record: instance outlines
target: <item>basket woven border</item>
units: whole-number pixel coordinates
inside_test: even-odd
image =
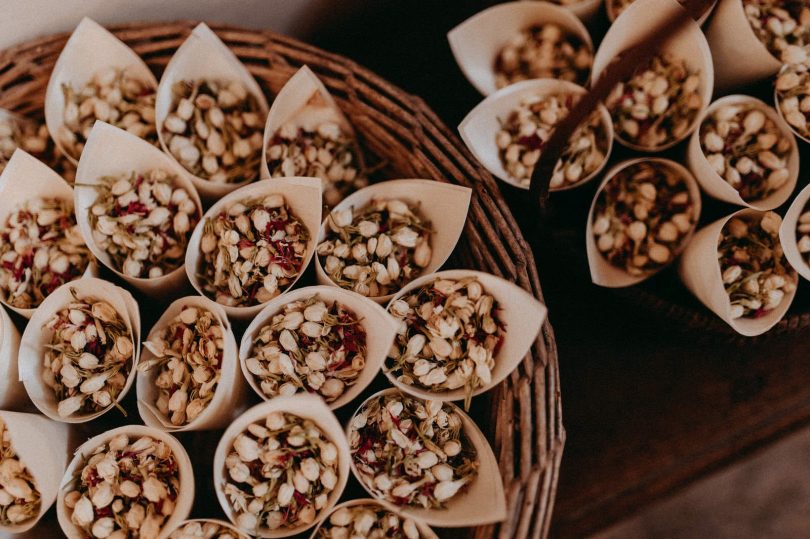
[[[384,160],[386,170],[395,171],[399,177],[424,177],[468,186],[474,190],[464,235],[455,255],[460,264],[503,276],[543,299],[533,255],[491,177],[421,99],[404,92],[351,60],[273,32],[250,30],[232,26],[212,25],[213,29],[246,65],[268,95],[275,95],[290,76],[303,64],[307,64],[324,82],[357,128],[366,151]],[[565,435],[562,423],[556,343],[551,326],[546,321],[539,338],[518,369],[489,395],[489,423],[480,425],[492,443],[499,464],[507,496],[508,514],[505,523],[476,528],[473,537],[540,538],[548,535]],[[0,107],[31,115],[41,115],[48,78],[68,35],[58,34],[26,42],[0,52]],[[193,20],[167,23],[138,23],[111,27],[112,32],[136,51],[154,69],[159,73],[196,24]]]

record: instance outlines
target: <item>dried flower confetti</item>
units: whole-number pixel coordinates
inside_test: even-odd
[[[810,7],[805,2],[789,0],[743,0],[744,11],[751,27],[758,38],[774,56],[787,63],[792,61],[791,55],[796,53],[790,50],[794,48],[799,49],[810,44]]]
[[[46,153],[49,149],[50,138],[45,125],[38,125],[34,122],[26,119],[20,119],[10,116],[0,116],[0,171],[1,173],[16,149],[20,148],[46,162]]]
[[[28,469],[20,460],[12,445],[11,434],[4,421],[0,420],[0,526],[14,526],[22,524],[38,516],[41,508],[41,495],[37,487],[36,482]]]
[[[369,504],[345,506],[334,511],[321,525],[315,537],[319,539],[343,539],[354,538],[381,539],[385,538],[400,539],[419,539],[422,535],[413,519],[406,517],[401,517],[378,504]]]
[[[214,521],[206,520],[194,520],[183,524],[170,534],[169,539],[248,539],[247,536],[230,527]]]
[[[798,134],[805,138],[810,138],[810,60],[806,59],[803,63],[793,64],[784,66],[776,81],[777,104],[786,122],[795,129]]]

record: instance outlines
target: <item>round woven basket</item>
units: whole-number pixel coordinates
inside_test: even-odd
[[[300,66],[306,64],[321,78],[358,131],[367,160],[380,168],[373,180],[397,178],[428,178],[463,185],[474,189],[466,229],[449,265],[482,270],[505,277],[543,299],[532,254],[490,175],[477,163],[422,100],[404,92],[350,60],[276,33],[213,25],[214,30],[249,69],[269,97],[275,95]],[[565,434],[562,424],[556,347],[551,326],[546,322],[536,343],[519,368],[504,382],[474,405],[473,415],[491,442],[498,459],[508,501],[507,520],[499,525],[478,528],[464,536],[513,538],[544,537],[548,532]],[[0,52],[0,107],[41,118],[45,91],[51,70],[68,37],[64,33],[24,43]],[[131,24],[111,28],[115,35],[130,45],[158,75],[197,23],[185,21],[159,24]],[[211,492],[197,492],[198,505],[211,503]],[[211,484],[200,480],[198,491]]]

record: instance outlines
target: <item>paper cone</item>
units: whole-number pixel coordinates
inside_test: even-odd
[[[418,212],[423,219],[430,222],[433,229],[430,239],[432,254],[430,262],[420,273],[427,274],[436,271],[445,263],[452,253],[465,226],[472,191],[468,188],[432,180],[418,179],[403,179],[375,183],[350,195],[333,208],[333,213],[353,208],[358,210],[370,204],[373,199],[400,199],[411,205],[418,205]],[[318,283],[338,287],[324,270],[320,256],[316,254],[316,271]],[[317,243],[324,242],[330,229],[327,216],[321,224]],[[382,304],[387,304],[393,294],[369,298]]]
[[[20,335],[19,331],[5,309],[0,305],[0,410],[23,410],[31,407],[24,387],[20,380],[17,366],[20,343]]]
[[[774,86],[774,107],[780,118],[796,137],[806,143],[810,144],[810,136],[801,132],[788,123],[784,116],[782,109],[782,105],[778,90]],[[777,77],[786,71],[791,69],[790,65],[787,64],[782,66]]]
[[[726,105],[754,105],[776,124],[783,136],[787,137],[791,144],[788,160],[789,179],[783,186],[762,200],[746,202],[740,195],[738,191],[714,170],[708,162],[701,146],[701,129],[696,129],[690,139],[687,152],[687,164],[706,193],[713,197],[730,203],[755,209],[762,211],[775,209],[783,204],[790,196],[796,187],[799,171],[799,153],[797,144],[789,127],[782,119],[775,110],[756,98],[745,95],[730,95],[717,100],[711,104],[701,117],[699,125],[719,108]]]
[[[491,274],[470,270],[446,270],[441,272],[425,275],[411,282],[392,298],[388,305],[389,310],[392,303],[411,292],[441,279],[459,280],[468,277],[476,277],[484,289],[484,293],[492,295],[499,307],[498,316],[505,326],[505,336],[498,353],[494,356],[495,365],[492,370],[490,383],[473,391],[472,396],[479,395],[488,391],[504,380],[522,361],[536,340],[547,313],[547,308],[529,293],[511,282]],[[453,390],[429,391],[398,381],[393,372],[383,369],[390,382],[404,392],[419,398],[446,401],[465,400],[466,392],[464,387]]]
[[[618,15],[616,12],[615,5],[611,0],[606,0],[605,5],[608,19],[611,23],[615,21]],[[703,25],[711,14],[716,4],[716,0],[709,9],[696,21],[699,26]]]
[[[139,413],[146,424],[151,427],[168,431],[206,430],[224,428],[231,420],[240,407],[245,395],[245,382],[240,374],[237,343],[226,314],[222,307],[202,297],[196,296],[188,296],[177,300],[170,305],[148,334],[147,341],[158,336],[186,306],[194,307],[211,312],[219,322],[223,329],[224,345],[220,379],[215,389],[214,396],[203,411],[192,421],[179,427],[171,423],[154,405],[160,393],[154,382],[160,372],[157,367],[145,372],[138,372],[136,385]],[[154,356],[148,347],[144,347],[144,352],[141,362],[150,361]]]
[[[27,522],[16,525],[0,526],[0,533],[20,534],[33,528],[55,501],[68,459],[68,425],[51,421],[37,414],[19,413],[0,410],[0,417],[8,429],[11,439],[11,445],[17,457],[30,473],[39,492],[41,503],[38,515]]]
[[[273,316],[283,311],[284,305],[317,296],[328,304],[336,301],[354,312],[366,332],[366,343],[365,366],[353,385],[347,388],[342,396],[328,405],[335,410],[354,400],[374,379],[380,370],[393,343],[397,326],[392,317],[378,304],[355,293],[331,286],[312,286],[298,289],[277,297],[265,304],[264,308],[253,320],[244,333],[239,350],[239,360],[244,376],[257,395],[266,400],[276,399],[267,396],[261,391],[260,383],[248,369],[245,362],[253,354],[254,340],[264,326],[270,323]]]
[[[519,82],[499,90],[482,101],[466,116],[457,129],[467,147],[492,175],[517,188],[528,190],[528,186],[521,184],[520,180],[510,175],[504,168],[496,142],[496,136],[501,127],[501,120],[506,120],[513,111],[527,98],[538,95],[546,96],[561,93],[579,96],[586,94],[586,89],[571,82],[551,79],[536,79]],[[550,189],[554,191],[562,191],[583,185],[598,175],[609,159],[613,144],[614,132],[612,120],[608,110],[600,103],[598,107],[601,124],[605,129],[607,137],[607,147],[602,164],[590,174],[576,183],[566,183],[560,187]]]
[[[159,298],[170,297],[185,287],[186,275],[182,265],[158,278],[136,278],[125,275],[114,264],[109,254],[94,241],[89,213],[98,196],[98,191],[91,185],[99,185],[103,176],[128,176],[133,172],[145,174],[156,169],[164,170],[175,176],[174,186],[184,188],[197,206],[197,219],[202,213],[201,202],[188,172],[169,156],[142,139],[107,123],[96,121],[88,139],[77,169],[77,184],[74,190],[75,205],[78,224],[87,245],[98,260],[119,277],[148,296]]]
[[[592,72],[592,81],[596,81],[617,55],[644,39],[650,28],[676,17],[684,8],[675,0],[636,0],[612,24],[595,55]],[[616,140],[626,147],[643,152],[657,152],[672,147],[685,138],[698,127],[700,118],[711,100],[714,84],[714,68],[709,46],[698,24],[689,20],[686,25],[668,40],[663,50],[684,61],[688,69],[699,74],[700,81],[697,91],[702,100],[702,106],[689,128],[681,137],[655,148],[644,147],[622,139],[621,134],[616,130]]]
[[[636,158],[619,163],[614,166],[606,173],[605,177],[593,198],[590,208],[586,228],[586,249],[592,282],[597,285],[612,288],[626,287],[640,283],[662,270],[665,266],[651,272],[636,276],[630,274],[606,260],[597,247],[592,228],[596,201],[599,195],[610,181],[622,170],[641,162],[651,162],[671,169],[684,179],[692,202],[694,215],[692,227],[688,234],[681,240],[680,249],[673,258],[677,257],[691,240],[701,214],[701,197],[697,182],[690,172],[680,164],[670,160],[661,158]]]
[[[179,493],[176,499],[173,513],[166,519],[157,539],[167,539],[171,531],[190,514],[193,503],[195,491],[194,473],[188,454],[180,442],[170,434],[147,426],[137,425],[127,425],[104,432],[90,439],[78,448],[62,479],[57,500],[57,517],[63,532],[69,539],[84,539],[87,535],[71,521],[72,511],[66,507],[64,498],[72,489],[72,480],[79,475],[86,462],[86,457],[101,445],[107,443],[120,434],[129,435],[130,443],[145,436],[164,442],[170,447],[178,467],[179,485]]]
[[[593,44],[587,29],[577,16],[570,9],[548,2],[528,1],[514,1],[493,6],[480,12],[458,25],[447,34],[448,40],[455,59],[468,81],[482,94],[487,96],[497,91],[494,63],[499,53],[516,35],[533,26],[551,23],[557,25],[567,33],[576,36],[593,52]]]
[[[701,302],[743,336],[756,336],[766,332],[780,321],[786,313],[795,295],[795,291],[788,293],[778,307],[759,318],[731,318],[731,302],[724,288],[718,257],[718,243],[722,229],[729,220],[734,217],[750,218],[761,217],[763,212],[752,209],[741,209],[706,226],[696,232],[690,243],[683,252],[678,270],[682,281]]]
[[[291,290],[310,263],[316,247],[317,232],[321,222],[321,182],[318,178],[298,177],[259,181],[234,191],[218,201],[205,213],[192,234],[186,255],[185,267],[189,280],[199,294],[208,298],[197,277],[198,268],[202,261],[200,246],[203,226],[207,218],[212,218],[235,203],[248,199],[260,198],[273,194],[282,194],[293,213],[306,227],[310,235],[307,252],[298,275],[295,279],[285,290]],[[247,320],[252,318],[262,310],[263,304],[238,307],[222,305],[228,316],[236,320]]]
[[[99,411],[89,414],[77,414],[67,417],[60,417],[57,410],[58,403],[51,388],[44,383],[41,373],[45,348],[50,342],[53,332],[44,327],[48,320],[56,313],[72,301],[71,288],[75,289],[80,298],[91,296],[108,302],[122,318],[129,328],[134,348],[131,367],[125,385],[117,397],[116,402],[120,402],[125,396],[134,381],[140,352],[140,320],[138,305],[128,292],[106,281],[95,278],[85,278],[60,286],[37,309],[26,327],[21,340],[18,366],[20,377],[31,400],[40,411],[53,420],[68,423],[84,423],[102,415],[114,407],[115,403]]]
[[[9,215],[28,200],[39,198],[61,199],[73,207],[73,191],[63,179],[49,167],[21,149],[16,149],[0,177],[0,223],[5,223]],[[8,308],[27,318],[31,317],[35,309],[31,308],[18,308],[10,305],[1,299],[0,302]]]
[[[277,397],[252,407],[240,416],[227,428],[217,446],[214,458],[214,481],[217,498],[228,519],[236,525],[236,515],[230,504],[224,491],[224,483],[229,480],[225,465],[225,461],[236,437],[247,429],[250,424],[262,421],[272,412],[282,412],[313,421],[321,430],[327,439],[336,446],[338,453],[338,482],[329,495],[327,504],[320,511],[317,520],[309,525],[304,524],[291,528],[282,528],[274,530],[260,528],[257,535],[254,530],[241,530],[251,535],[266,538],[286,537],[300,533],[315,525],[321,515],[327,514],[340,498],[348,480],[350,463],[349,447],[343,429],[335,416],[320,397],[309,394]]]
[[[572,4],[560,6],[570,11],[580,19],[584,23],[590,26],[598,17],[602,4],[602,0],[582,0]]]
[[[790,265],[804,278],[810,280],[810,265],[805,261],[805,257],[799,252],[797,242],[798,241],[797,232],[798,222],[800,217],[805,211],[807,204],[810,199],[810,184],[800,191],[796,197],[791,203],[783,219],[780,229],[779,237],[785,255]]]
[[[188,524],[195,523],[205,524],[208,523],[212,523],[217,525],[231,534],[238,539],[249,539],[249,536],[240,531],[231,524],[219,519],[203,518],[197,519],[189,519],[179,523],[169,534],[169,539],[175,539],[173,535],[178,532],[183,527]],[[178,537],[184,538],[187,536],[180,536],[178,533]]]
[[[85,17],[81,21],[68,40],[55,65],[47,87],[44,108],[46,124],[53,140],[59,149],[72,164],[77,164],[77,160],[65,151],[58,136],[59,129],[63,124],[65,104],[62,85],[67,84],[75,88],[83,88],[97,72],[110,67],[126,71],[128,75],[143,81],[153,88],[157,88],[157,81],[148,67],[133,50],[93,20]]]
[[[329,519],[331,515],[340,509],[345,508],[349,508],[357,506],[368,506],[377,507],[391,512],[402,518],[408,518],[403,513],[398,510],[393,510],[381,504],[376,500],[368,498],[350,500],[337,505],[329,513],[326,517],[324,517],[315,529],[309,539],[319,539],[319,531]],[[413,521],[420,535],[420,539],[438,539],[438,537],[429,526],[415,519]]]
[[[178,49],[166,67],[159,84],[156,97],[156,122],[158,135],[164,151],[173,159],[162,132],[162,124],[171,111],[173,100],[172,87],[177,82],[185,80],[217,79],[238,80],[244,84],[249,93],[256,97],[262,115],[267,114],[268,104],[260,86],[236,56],[205,23],[200,23]],[[248,182],[230,183],[216,183],[192,175],[192,181],[203,200],[211,202],[245,185]]]
[[[781,66],[781,62],[771,54],[754,32],[744,11],[742,0],[719,0],[706,30],[706,35],[716,69],[715,83],[719,92],[724,93],[739,87],[774,75]]]
[[[380,505],[433,526],[445,528],[472,527],[503,521],[506,517],[506,504],[502,480],[496,459],[486,438],[472,419],[453,403],[448,403],[461,418],[464,434],[475,449],[479,460],[478,475],[466,486],[467,490],[458,494],[446,501],[445,509],[429,509],[406,506],[398,506],[375,495],[366,485],[355,466],[354,459],[351,459],[351,470],[357,480]],[[372,400],[382,396],[400,393],[396,388],[389,388],[376,393],[364,401],[356,411],[346,430],[348,437],[352,429],[353,418]]]

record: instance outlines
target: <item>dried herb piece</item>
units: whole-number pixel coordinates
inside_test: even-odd
[[[784,66],[776,81],[777,104],[784,118],[797,132],[801,137],[810,138],[810,59],[806,53],[804,62]]]
[[[58,287],[81,276],[89,263],[90,255],[77,225],[71,204],[61,199],[34,198],[17,207],[7,218],[0,231],[0,293],[7,304],[19,308],[35,308]]]
[[[810,8],[805,1],[797,0],[743,0],[744,11],[751,27],[758,38],[776,58],[780,58],[783,62],[790,63],[796,50],[810,44]]]
[[[224,483],[224,491],[236,515],[236,523],[241,529],[254,530],[257,536],[262,528],[274,530],[312,524],[327,505],[329,496],[338,483],[338,450],[316,423],[289,413],[273,412],[264,421],[252,424],[235,439],[225,462],[227,478]]]
[[[41,508],[41,496],[35,480],[28,469],[19,459],[17,454],[12,446],[11,434],[4,421],[0,418],[0,526],[13,526],[22,524],[38,516]]]
[[[280,194],[273,194],[261,199],[250,199],[232,204],[228,209],[205,221],[200,246],[202,254],[198,277],[205,292],[217,302],[228,306],[250,306],[266,302],[278,295],[294,281],[302,269],[310,234],[306,227],[295,215]]]
[[[398,393],[376,396],[367,402],[351,421],[349,428],[349,441],[352,457],[361,482],[376,496],[396,505],[440,509],[476,477],[479,463],[475,449],[464,434],[461,417],[450,405],[435,401],[424,401]]]
[[[316,536],[319,539],[339,539],[356,538],[381,539],[385,538],[398,539],[418,539],[422,536],[413,519],[406,517],[401,517],[377,504],[366,504],[342,507],[333,512],[321,525]]]

